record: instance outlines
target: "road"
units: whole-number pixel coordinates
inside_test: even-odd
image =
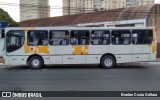
[[[30,70],[29,67],[25,66],[6,66],[0,65],[0,91],[160,91],[160,66],[158,65],[138,65],[127,64],[123,65],[118,65],[116,69],[113,69],[109,70],[103,69],[97,66],[49,66],[44,69],[40,70]],[[141,97],[127,98],[120,97],[122,98],[101,98],[103,97],[95,98],[96,97],[89,98],[85,97],[73,98],[74,97],[66,98],[61,98],[55,97],[57,98],[46,98],[45,99],[49,100],[99,100],[106,100],[110,99],[115,100],[150,100],[151,98]],[[9,98],[9,100],[22,100],[22,98]],[[44,100],[44,99],[44,98],[30,99],[33,100]],[[153,98],[151,99],[154,100],[159,100],[159,98]],[[24,98],[23,100],[28,100],[28,98]],[[0,99],[5,100],[7,100],[3,98],[0,98]]]
[[[6,67],[1,65],[0,68],[0,90],[3,91],[155,91],[155,90],[159,91],[160,89],[160,66],[158,65],[120,65],[115,69],[108,70],[95,66],[57,66],[59,67],[53,66],[49,66],[44,69],[40,70],[31,70],[26,66],[10,66]]]

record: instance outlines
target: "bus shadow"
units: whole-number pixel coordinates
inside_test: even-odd
[[[101,69],[106,70],[108,69],[104,69],[99,65],[48,65],[50,66],[45,66],[44,69],[39,69],[42,70],[51,70],[54,69],[52,70],[57,69]],[[149,68],[147,66],[143,65],[139,65],[125,64],[120,64],[115,67],[117,68],[113,68],[118,70],[119,69],[144,69]],[[5,70],[33,70],[28,66],[13,66],[11,67],[6,67]]]
[[[147,66],[138,64],[120,64],[116,66],[116,69],[144,69],[149,68]]]
[[[45,69],[100,69],[101,67],[97,65],[49,65],[51,66],[46,66]]]
[[[3,69],[8,70],[14,70],[12,71],[17,70],[26,70],[31,69],[27,66],[24,66],[20,65],[18,66],[8,66],[10,67],[7,66]]]

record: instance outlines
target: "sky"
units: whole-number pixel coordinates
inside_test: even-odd
[[[15,21],[19,22],[20,20],[20,12],[18,4],[19,6],[19,0],[0,0],[0,8],[1,8],[9,13],[9,14]],[[62,6],[62,0],[49,0],[49,4],[51,7],[50,12],[51,10],[50,15],[52,17],[57,16],[61,16],[62,14],[62,8],[61,10]],[[8,4],[10,5],[5,5]]]
[[[0,8],[1,8],[8,12],[11,17],[16,21],[19,22],[20,20],[20,15],[19,12],[20,14],[19,8],[18,4],[19,6],[19,0],[0,0]],[[57,16],[61,16],[62,14],[62,8],[61,10],[62,6],[62,0],[49,0],[49,4],[51,7],[50,12],[51,10],[50,15],[52,17]],[[160,3],[160,0],[155,0],[155,3]],[[5,5],[8,4],[9,3],[9,5]]]

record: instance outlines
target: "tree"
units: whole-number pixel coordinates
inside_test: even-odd
[[[19,24],[11,18],[7,12],[0,8],[0,22],[3,21],[4,21],[8,22],[10,27],[14,27],[19,26]]]

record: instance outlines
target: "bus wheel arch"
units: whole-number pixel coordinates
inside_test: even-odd
[[[105,54],[101,57],[100,62],[100,64],[103,68],[108,69],[113,69],[116,65],[116,61],[117,63],[116,58],[113,54],[108,53],[106,54]],[[108,63],[107,64],[107,62],[108,62]]]
[[[30,68],[33,69],[42,69],[44,66],[44,60],[42,56],[35,54],[30,56],[29,56],[27,60],[27,66],[28,64]]]

